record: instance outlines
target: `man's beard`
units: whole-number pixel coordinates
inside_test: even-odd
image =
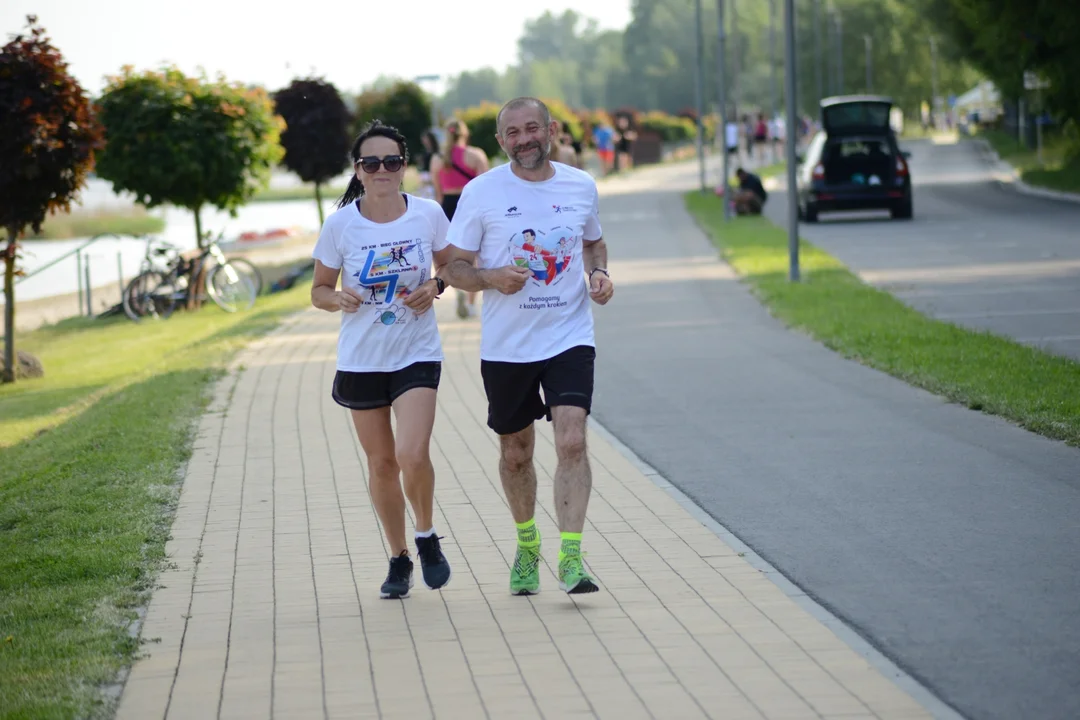
[[[538,141],[532,141],[521,146],[515,146],[511,153],[511,159],[516,163],[526,170],[534,170],[544,164],[551,154],[551,142],[548,140],[542,143]],[[522,162],[519,156],[532,151],[539,151],[534,161],[532,158],[526,162]]]

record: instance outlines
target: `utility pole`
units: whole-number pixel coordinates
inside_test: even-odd
[[[738,28],[738,13],[737,0],[730,0],[731,67],[731,95],[733,119],[738,122],[739,115],[738,110],[741,103],[741,85],[739,81],[740,65],[740,48]]]
[[[821,17],[821,0],[813,0],[813,17],[814,47],[814,59],[816,78],[816,87],[817,99],[819,103],[825,97],[824,90],[824,67],[825,59],[822,48]]]
[[[702,0],[695,0],[697,57],[695,85],[695,104],[697,116],[697,148],[699,163],[699,172],[700,190],[703,194],[706,189],[706,170],[704,132],[704,48],[702,20]]]
[[[844,86],[843,47],[843,42],[842,17],[838,8],[835,15],[836,33],[837,42],[836,47],[837,79],[837,94],[840,95],[844,94]]]
[[[863,35],[865,45],[866,85],[867,94],[873,92],[872,68],[872,37],[868,34]]]
[[[799,244],[798,201],[796,183],[796,98],[796,83],[795,60],[796,54],[795,31],[795,15],[794,0],[785,0],[785,59],[786,131],[788,226],[789,266],[789,281],[796,282],[800,280],[799,261]]]
[[[722,133],[723,140],[721,145],[722,161],[722,173],[721,182],[723,193],[724,217],[725,221],[730,220],[731,212],[731,190],[729,180],[730,173],[727,137],[728,105],[726,74],[726,51],[725,0],[717,0],[718,18],[717,81],[720,113],[718,132]]]
[[[775,119],[779,111],[778,98],[779,94],[778,87],[776,44],[776,0],[769,0],[769,34],[768,39],[771,77],[770,80],[770,108],[769,119],[770,123]]]
[[[937,58],[937,45],[936,38],[932,36],[929,38],[931,50],[932,70],[932,97],[931,110],[932,126],[936,128],[938,121],[937,115],[938,113],[938,81]]]

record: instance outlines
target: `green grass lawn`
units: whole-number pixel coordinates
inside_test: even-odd
[[[90,237],[103,233],[130,234],[137,235],[157,233],[164,229],[165,223],[163,218],[151,215],[141,206],[132,206],[127,208],[88,211],[75,210],[70,213],[48,216],[40,233],[35,234],[28,231],[27,239],[67,239],[81,237]]]
[[[1066,192],[1080,192],[1080,158],[1069,159],[1068,153],[1069,147],[1068,142],[1058,136],[1050,135],[1044,138],[1043,165],[1039,163],[1037,150],[1029,149],[1019,143],[1014,134],[998,130],[983,130],[977,135],[987,140],[1000,157],[1019,171],[1023,180],[1029,184]]]
[[[1042,435],[1080,446],[1080,364],[988,333],[973,331],[927,317],[886,293],[864,284],[838,260],[803,240],[800,245],[801,283],[787,281],[788,258],[787,233],[762,217],[738,218],[725,224],[720,198],[694,192],[686,195],[687,207],[716,243],[722,254],[778,319],[803,331],[839,353],[973,409],[999,415]]]
[[[302,281],[290,291],[260,298],[252,312],[228,315],[213,305],[193,314],[179,313],[167,321],[134,323],[124,318],[93,320],[80,318],[18,336],[18,347],[39,355],[47,377],[0,386],[0,647],[0,718],[81,718],[108,712],[100,688],[114,679],[119,669],[131,662],[139,647],[127,630],[139,606],[144,605],[160,565],[179,488],[179,472],[189,455],[197,416],[205,409],[213,381],[222,376],[225,361],[243,344],[275,327],[286,315],[308,304],[308,284]]]

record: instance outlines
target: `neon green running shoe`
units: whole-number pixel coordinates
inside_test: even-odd
[[[540,577],[539,573],[540,551],[539,545],[533,546],[526,546],[518,545],[514,561],[511,570],[510,586],[511,594],[519,596],[539,594],[540,589]]]
[[[599,588],[589,574],[585,571],[582,556],[578,554],[565,555],[559,562],[558,571],[560,588],[569,594],[580,594],[597,592]]]

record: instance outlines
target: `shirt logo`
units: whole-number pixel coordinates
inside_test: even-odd
[[[552,205],[553,209],[556,214],[560,214],[564,212],[572,212],[577,209],[573,206],[568,206]]]
[[[518,206],[513,206],[509,208],[508,207],[505,217],[518,217],[522,214],[518,212]]]

